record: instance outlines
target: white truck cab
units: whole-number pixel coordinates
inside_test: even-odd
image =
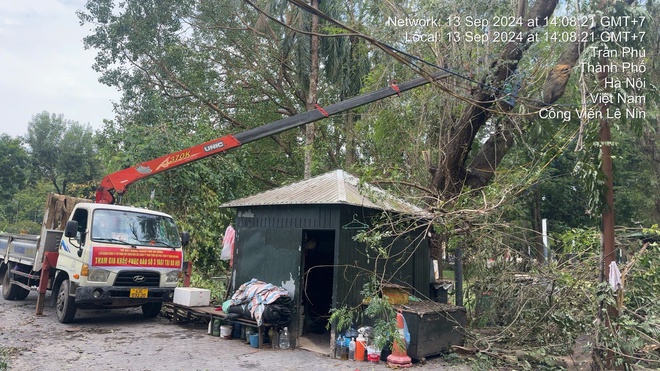
[[[27,296],[26,291],[39,282],[45,252],[55,253],[56,261],[48,275],[47,288],[52,290],[58,321],[65,323],[72,322],[77,309],[116,308],[141,306],[145,317],[154,317],[160,313],[162,303],[173,300],[174,290],[182,276],[183,258],[183,246],[187,244],[189,237],[187,233],[180,234],[172,217],[166,214],[141,208],[86,202],[81,202],[69,209],[70,217],[56,229],[43,229],[40,236],[10,235],[1,236],[5,246],[0,274],[3,278],[3,297],[8,300],[21,300]],[[44,220],[54,211],[47,208]]]
[[[58,318],[72,317],[75,313],[75,308],[126,307],[141,305],[145,316],[152,317],[159,313],[163,302],[172,301],[174,290],[182,273],[183,258],[182,241],[173,219],[169,215],[144,209],[104,204],[84,203],[77,205],[67,223],[64,235],[60,244],[57,270],[66,275],[69,280],[61,279],[56,302]]]

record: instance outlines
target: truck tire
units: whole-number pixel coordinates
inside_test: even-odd
[[[10,273],[11,267],[7,267],[3,275],[2,284],[2,295],[5,300],[15,300],[17,296],[19,287],[14,285],[10,283]]]
[[[141,306],[144,317],[145,318],[154,318],[159,315],[162,307],[162,303],[146,303]]]
[[[18,289],[17,292],[15,299],[18,300],[22,300],[26,299],[30,292],[30,290],[27,290],[21,287],[15,287]]]
[[[31,291],[17,285],[14,285],[16,290],[16,293],[15,300],[22,300],[26,299],[30,292]],[[28,284],[28,279],[25,277],[20,277],[18,276],[14,279],[22,283],[27,284]]]
[[[72,323],[75,316],[76,310],[75,298],[70,296],[69,295],[69,280],[62,280],[57,296],[56,309],[58,321],[61,323]]]

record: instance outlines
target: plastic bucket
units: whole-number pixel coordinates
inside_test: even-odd
[[[228,325],[223,325],[221,326],[220,327],[220,335],[222,338],[229,339],[231,338],[232,330],[232,326]]]
[[[250,346],[254,348],[258,348],[259,344],[259,335],[257,334],[251,334],[249,337],[250,342]]]

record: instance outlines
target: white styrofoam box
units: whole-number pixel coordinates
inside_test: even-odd
[[[176,304],[182,305],[190,307],[201,306],[209,306],[210,302],[210,290],[206,289],[195,288],[189,287],[176,287],[174,293],[173,302]]]

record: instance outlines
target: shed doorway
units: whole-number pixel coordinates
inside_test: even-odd
[[[300,305],[301,321],[301,345],[313,346],[317,345],[322,347],[326,352],[330,337],[330,333],[326,328],[330,315],[330,310],[332,306],[332,299],[334,278],[335,230],[303,230],[302,241],[302,260],[303,264],[302,279],[302,292]]]

